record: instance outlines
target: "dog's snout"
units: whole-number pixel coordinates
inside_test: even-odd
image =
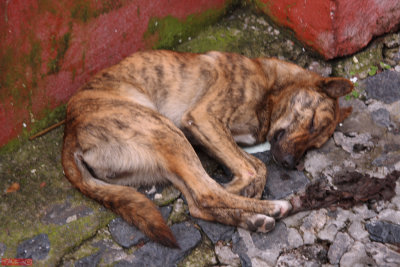
[[[283,157],[282,164],[285,168],[294,168],[295,164],[295,158],[291,155],[286,155]]]
[[[273,140],[276,142],[280,141],[285,134],[285,130],[283,129],[278,130],[275,134]]]

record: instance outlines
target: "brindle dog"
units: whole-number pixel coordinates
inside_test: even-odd
[[[307,149],[320,146],[325,143],[335,130],[336,125],[350,114],[351,109],[339,108],[338,98],[350,92],[353,87],[351,82],[342,78],[324,78],[293,64],[275,59],[262,58],[252,59],[237,54],[217,52],[209,52],[205,54],[179,53],[168,51],[137,52],[118,64],[100,72],[74,95],[68,104],[62,159],[65,174],[69,181],[83,193],[108,207],[136,226],[154,240],[168,246],[177,247],[177,242],[154,203],[130,186],[150,185],[169,181],[183,193],[188,204],[191,215],[202,219],[245,228],[254,231],[267,232],[274,228],[275,218],[281,218],[291,211],[291,204],[284,200],[259,200],[266,182],[267,169],[261,161],[240,149],[237,144],[253,145],[268,140],[272,145],[271,152],[276,161],[289,169],[294,166]],[[213,156],[232,171],[234,177],[231,182],[222,186],[208,176],[188,139],[198,142]]]

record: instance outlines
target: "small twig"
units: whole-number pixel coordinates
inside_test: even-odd
[[[56,128],[60,126],[66,122],[65,118],[64,120],[61,121],[45,129],[30,137],[29,138],[30,141],[34,140],[34,139],[43,135]]]

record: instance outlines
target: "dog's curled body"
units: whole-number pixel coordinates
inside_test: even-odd
[[[266,182],[267,169],[263,163],[240,149],[235,142],[251,145],[269,140],[272,145],[272,154],[277,161],[288,167],[293,167],[308,148],[321,146],[332,134],[337,124],[350,113],[350,109],[340,109],[337,98],[351,91],[352,85],[348,80],[340,78],[324,78],[290,63],[268,58],[251,59],[237,54],[214,52],[203,54],[181,53],[161,50],[135,53],[118,64],[99,72],[71,98],[68,104],[62,159],[65,174],[72,184],[84,194],[98,201],[119,214],[127,221],[135,225],[153,239],[167,246],[177,246],[177,242],[154,204],[131,186],[149,185],[171,181],[184,195],[192,216],[257,231],[267,232],[274,227],[275,218],[281,218],[290,212],[290,204],[282,200],[259,200]],[[233,172],[233,180],[222,187],[207,175],[188,140],[193,140],[201,145],[213,156]]]

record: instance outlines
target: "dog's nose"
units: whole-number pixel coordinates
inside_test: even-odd
[[[282,165],[286,168],[293,168],[295,164],[295,160],[293,156],[291,155],[287,155],[283,158]]]

